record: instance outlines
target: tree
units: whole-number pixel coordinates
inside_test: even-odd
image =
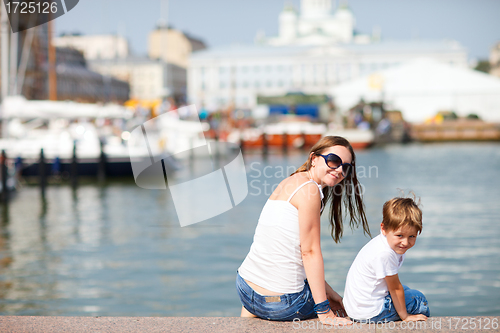
[[[491,66],[490,67],[490,62],[487,60],[480,60],[475,68],[475,70],[487,73],[489,73]]]

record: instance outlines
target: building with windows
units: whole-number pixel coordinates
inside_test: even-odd
[[[80,51],[70,48],[57,48],[56,51],[57,100],[73,100],[81,102],[93,103],[100,102],[108,102],[123,103],[129,99],[130,87],[126,81],[100,74],[88,68],[87,63]],[[46,62],[42,67],[45,79],[48,80],[48,65]],[[49,95],[48,85],[43,85],[45,97]]]
[[[114,78],[128,82],[130,86],[130,98],[145,100],[157,99],[172,95],[177,102],[182,103],[186,101],[186,89],[188,56],[194,51],[204,49],[205,46],[203,42],[180,31],[171,28],[167,29],[160,27],[150,33],[149,42],[148,57],[135,57],[130,55],[127,40],[122,37],[114,35],[92,35],[88,36],[78,35],[66,35],[54,39],[57,46],[73,48],[83,53],[91,69],[103,75],[108,81]]]
[[[254,108],[257,103],[257,96],[269,96],[284,95],[290,92],[299,92],[316,95],[330,93],[333,86],[419,58],[428,58],[461,67],[467,67],[467,52],[457,41],[443,40],[431,40],[385,41],[380,38],[380,32],[371,36],[354,34],[355,21],[353,14],[346,6],[341,6],[332,13],[331,0],[301,0],[301,10],[299,14],[292,8],[286,7],[280,17],[280,32],[278,37],[259,36],[255,45],[219,47],[192,53],[188,69],[188,92],[189,102],[211,109],[218,109],[231,104],[238,108]]]
[[[173,28],[158,27],[149,34],[148,47],[148,56],[152,59],[161,59],[166,62],[176,65],[183,68],[187,68],[190,53],[207,48],[203,41],[193,37],[188,34]]]
[[[116,35],[88,35],[72,34],[70,35],[63,35],[54,39],[54,45],[57,47],[64,47],[73,48],[81,51],[87,60],[106,59],[125,58],[129,56],[129,49],[128,42],[124,37]]]
[[[89,62],[90,68],[108,77],[114,77],[130,83],[130,98],[142,100],[149,100],[161,98],[171,95],[178,100],[184,101],[186,90],[186,69],[173,64],[168,64],[161,60],[154,60],[146,58],[138,58],[131,57],[124,59],[94,60]]]
[[[83,52],[73,47],[57,46],[55,50],[55,60],[54,64],[56,77],[55,88],[57,100],[69,100],[88,103],[104,103],[108,102],[123,103],[129,99],[129,84],[121,80],[105,76],[89,69],[87,62],[84,57]],[[9,75],[4,83],[8,87],[6,95],[21,95],[30,100],[43,100],[49,98],[49,65],[48,24],[42,24],[26,30],[31,19],[29,15],[23,16],[19,22],[20,32],[9,34],[11,39],[8,44],[8,55],[12,54],[10,47],[13,38],[17,38],[17,53],[13,52],[17,61],[14,72]]]

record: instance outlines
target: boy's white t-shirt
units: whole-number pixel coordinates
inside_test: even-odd
[[[384,299],[388,294],[388,289],[385,277],[397,274],[404,260],[404,255],[397,254],[389,245],[385,236],[381,233],[365,245],[359,252],[349,270],[346,281],[343,303],[347,313],[351,318],[361,320],[366,320],[378,315],[381,311],[384,304]]]

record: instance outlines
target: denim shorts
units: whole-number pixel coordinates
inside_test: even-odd
[[[314,310],[314,301],[307,280],[305,280],[304,289],[300,292],[275,296],[267,296],[261,295],[253,290],[239,274],[237,274],[236,281],[236,288],[242,303],[246,310],[258,317],[269,320],[286,321],[291,321],[296,318],[302,320],[316,317]]]
[[[423,314],[428,317],[430,316],[430,311],[426,297],[420,291],[412,289],[404,285],[403,285],[405,296],[405,301],[408,315]],[[383,307],[380,313],[366,321],[373,322],[381,322],[394,321],[401,320],[393,304],[390,294],[385,297]]]

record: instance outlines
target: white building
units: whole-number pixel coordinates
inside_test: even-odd
[[[380,41],[378,37],[358,36],[354,34],[355,19],[347,7],[340,7],[332,14],[331,0],[301,0],[301,13],[297,14],[293,9],[287,7],[280,17],[280,36],[273,38],[260,37],[255,45],[220,47],[192,53],[188,70],[188,92],[189,102],[212,109],[220,108],[232,103],[239,108],[255,108],[258,95],[284,95],[289,92],[302,92],[306,94],[330,94],[332,86],[418,58],[424,57],[463,67],[467,67],[467,55],[465,49],[456,41],[424,41],[420,40],[402,41]]]
[[[467,68],[467,58],[465,50],[455,42],[413,41],[415,42],[383,42],[368,44],[341,44],[326,46],[279,46],[259,45],[222,47],[199,52],[193,54],[188,71],[188,94],[190,101],[198,105],[204,105],[210,109],[220,108],[232,103],[241,108],[254,108],[258,95],[270,96],[283,95],[289,92],[302,92],[306,94],[330,94],[332,86],[421,57],[426,57]]]
[[[161,98],[171,94],[182,99],[185,94],[186,80],[186,69],[172,64],[167,64],[161,60],[153,60],[146,58],[127,58],[125,59],[103,60],[95,60],[89,62],[89,67],[97,72],[129,82],[130,86],[130,98],[142,100],[149,100]]]
[[[331,0],[301,0],[301,10],[300,14],[291,6],[286,6],[279,18],[279,36],[268,38],[261,36],[257,37],[257,42],[272,45],[326,45],[334,43],[349,43],[353,42],[366,43],[370,41],[370,37],[366,35],[354,35],[355,20],[354,15],[346,5],[341,5],[332,15],[332,4]]]
[[[116,35],[65,35],[53,39],[56,47],[68,47],[76,49],[82,52],[86,60],[106,59],[125,58],[129,56],[129,49],[127,40],[123,37]]]
[[[402,65],[375,73],[334,87],[331,94],[341,111],[346,111],[362,99],[366,102],[379,102],[382,98],[389,108],[400,110],[405,120],[412,122],[421,122],[433,117],[440,111],[454,111],[458,116],[465,117],[470,114],[475,114],[485,121],[500,122],[500,78],[467,68],[454,66],[428,59],[419,59]]]

